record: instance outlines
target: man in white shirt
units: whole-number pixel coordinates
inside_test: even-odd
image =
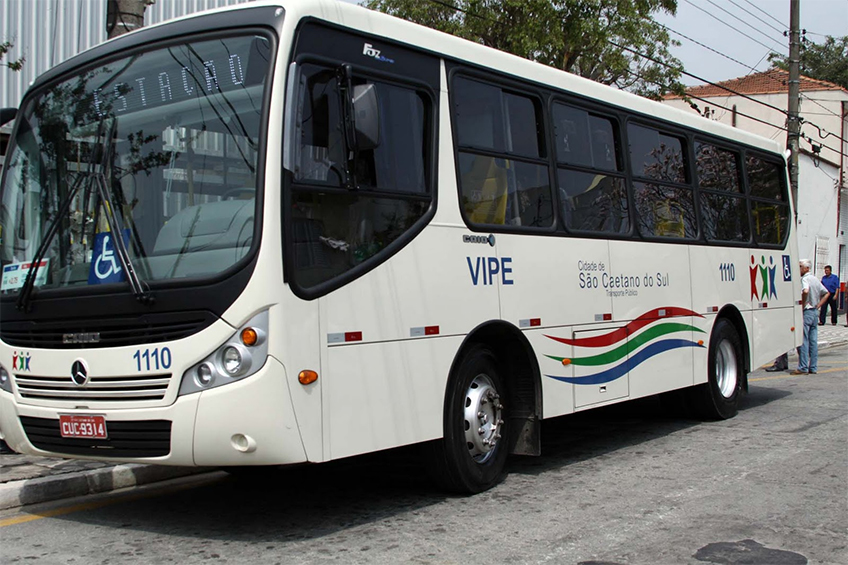
[[[803,331],[803,342],[799,352],[799,361],[798,368],[789,374],[795,375],[806,374],[817,374],[818,345],[817,340],[818,316],[818,310],[828,299],[830,294],[816,277],[810,273],[812,263],[807,259],[802,259],[800,265],[802,291],[801,300],[803,307],[804,326]]]

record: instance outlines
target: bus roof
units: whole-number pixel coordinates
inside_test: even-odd
[[[286,27],[290,29],[304,18],[313,18],[363,33],[375,35],[411,47],[425,50],[436,55],[488,69],[519,79],[551,87],[610,105],[718,137],[737,141],[767,151],[782,154],[784,150],[778,142],[713,121],[683,110],[583,78],[573,74],[388,15],[339,0],[261,0],[195,13],[137,30],[128,35],[142,34],[147,30],[159,28],[204,15],[262,7],[283,7],[286,15]],[[102,48],[103,44],[92,49]]]

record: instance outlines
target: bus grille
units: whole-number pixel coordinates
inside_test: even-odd
[[[69,377],[45,377],[26,374],[14,374],[18,390],[22,398],[43,400],[100,402],[143,401],[163,400],[171,379],[171,374],[108,377],[92,377],[84,387],[77,386]]]
[[[209,326],[218,318],[209,311],[193,311],[190,312],[146,314],[142,316],[50,321],[4,321],[0,329],[0,337],[9,346],[35,348],[68,349],[118,347],[161,342],[185,338]]]
[[[91,439],[63,438],[60,433],[59,420],[28,417],[21,416],[20,420],[30,442],[38,449],[62,454],[128,458],[137,457],[161,457],[169,454],[172,422],[165,420],[137,421],[107,421],[108,439]]]

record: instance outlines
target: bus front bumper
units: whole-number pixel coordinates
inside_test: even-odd
[[[269,357],[264,367],[244,380],[198,393],[178,397],[172,405],[154,408],[109,410],[87,409],[67,409],[29,405],[17,403],[13,394],[0,390],[0,436],[16,452],[53,457],[67,457],[106,461],[185,466],[230,466],[291,464],[305,462],[306,458],[287,386],[285,369],[276,359]],[[75,451],[71,453],[54,450],[38,449],[28,436],[21,419],[46,421],[58,429],[59,415],[101,415],[105,417],[106,428],[139,424],[139,429],[149,422],[170,422],[170,445],[166,455],[150,457],[117,456],[109,446]],[[75,440],[66,444],[86,442]]]

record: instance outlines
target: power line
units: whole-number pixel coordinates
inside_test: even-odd
[[[684,0],[688,3],[697,9],[703,12],[712,18],[716,20],[740,34],[744,36],[758,44],[770,50],[774,50],[773,46],[769,46],[754,38],[750,36],[750,35],[726,22],[703,8],[693,3],[689,0]]]
[[[745,12],[777,32],[782,35],[786,30],[785,26],[782,30],[775,27],[761,18],[743,7],[732,0],[727,0],[732,4],[741,10]]]
[[[712,0],[704,0],[707,2],[733,18],[747,26],[768,39],[768,40],[773,41],[775,40],[767,34],[753,25],[717,4]],[[782,34],[781,30],[778,32]],[[689,3],[692,4],[691,0]]]
[[[788,25],[775,18],[770,14],[757,6],[748,0],[742,0],[750,5],[776,22],[784,29],[788,29]]]
[[[655,63],[676,71],[710,85],[721,89],[738,96],[769,108],[786,115],[789,113],[778,107],[756,99],[737,91],[717,83],[715,83],[679,68],[644,54],[626,46],[620,45],[611,40],[606,41],[619,49],[625,50],[639,56],[652,61]]]

